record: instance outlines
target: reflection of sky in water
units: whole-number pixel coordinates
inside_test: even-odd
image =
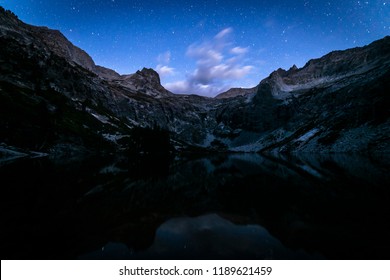
[[[258,225],[237,225],[214,214],[201,216],[192,218],[176,218],[168,220],[157,229],[154,243],[147,250],[139,252],[135,252],[127,248],[126,245],[119,243],[109,243],[104,246],[101,251],[96,251],[81,257],[83,258],[138,258],[142,259],[157,258],[172,258],[176,259],[187,258],[208,258],[212,259],[217,258],[228,258],[235,259],[239,258],[270,259],[308,259],[319,258],[319,256],[310,255],[300,250],[296,251],[286,248],[264,228]]]

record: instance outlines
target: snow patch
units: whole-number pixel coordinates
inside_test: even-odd
[[[116,141],[121,139],[125,137],[129,137],[129,135],[112,134],[105,133],[107,134],[102,134],[103,137],[107,140],[112,142],[116,142]]]
[[[126,126],[131,129],[138,126],[141,126],[140,123],[128,117],[127,116],[127,121],[129,121],[132,126],[129,126],[127,123]]]
[[[319,131],[319,129],[317,128],[315,128],[302,135],[297,139],[293,142],[305,142],[307,141],[316,135]]]
[[[102,115],[94,111],[90,108],[87,108],[86,111],[102,123],[112,125],[110,126],[117,127],[116,125],[110,122],[110,118],[104,115]]]
[[[97,114],[97,113],[90,112],[90,114],[100,121],[101,122],[107,124],[112,124],[109,122],[109,118],[105,116]]]

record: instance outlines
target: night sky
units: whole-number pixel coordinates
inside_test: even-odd
[[[89,53],[97,64],[113,69],[122,74],[132,73],[144,67],[153,68],[160,72],[163,86],[176,93],[194,93],[212,96],[231,87],[253,87],[279,67],[287,69],[294,64],[301,68],[310,58],[317,58],[331,51],[365,45],[390,34],[390,1],[353,1],[347,0],[327,1],[275,0],[271,1],[255,0],[213,0],[209,1],[183,0],[166,1],[162,0],[106,0],[74,1],[52,0],[0,0],[0,5],[11,10],[27,23],[58,29],[72,42]]]

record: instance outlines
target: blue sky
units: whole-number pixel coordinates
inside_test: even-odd
[[[279,67],[287,69],[294,64],[301,68],[309,59],[319,57],[331,51],[365,45],[390,34],[390,1],[303,1],[221,0],[204,1],[182,0],[178,1],[150,0],[135,1],[115,0],[66,1],[48,0],[0,0],[0,5],[11,10],[27,23],[58,29],[72,42],[89,53],[97,64],[113,69],[122,74],[133,73],[144,67],[156,69],[160,74],[163,86],[176,93],[193,93],[211,96],[233,87],[253,87]]]

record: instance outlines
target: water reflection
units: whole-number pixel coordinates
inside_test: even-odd
[[[386,258],[390,246],[388,217],[390,213],[389,166],[385,158],[378,159],[341,155],[262,156],[255,154],[230,154],[203,157],[149,158],[130,158],[121,157],[84,159],[66,163],[49,159],[20,160],[0,167],[1,189],[2,229],[1,258],[31,259],[38,258],[51,259],[100,258],[107,259],[168,258],[273,259],[307,259],[318,258],[341,259],[369,259]]]
[[[287,248],[278,240],[274,237],[262,226],[250,224],[246,225],[237,225],[215,214],[210,214],[197,217],[173,218],[163,223],[156,231],[156,235],[152,245],[144,251],[135,251],[123,244],[110,242],[100,249],[82,256],[79,258],[88,259],[116,259],[119,257],[126,259],[202,259],[304,259],[322,258],[318,255],[310,255],[303,251],[295,251]]]

